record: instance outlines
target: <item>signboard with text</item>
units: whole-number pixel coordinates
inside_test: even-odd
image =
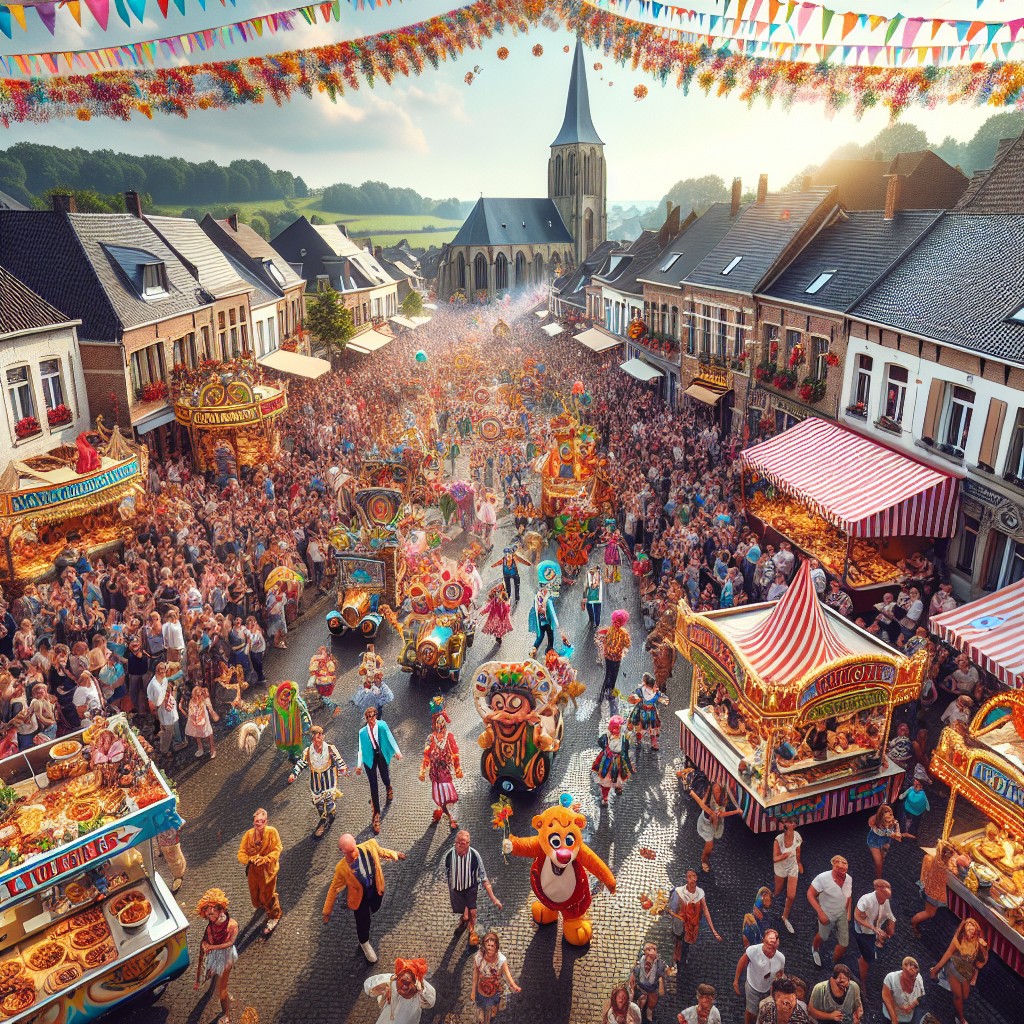
[[[800,693],[797,704],[799,708],[812,701],[831,693],[854,688],[862,689],[867,687],[880,685],[891,688],[896,680],[896,669],[893,665],[877,662],[859,662],[854,664],[840,666],[820,675]]]
[[[20,514],[33,511],[39,511],[98,494],[113,486],[124,483],[141,474],[139,458],[132,458],[104,471],[52,487],[3,495],[3,514]]]

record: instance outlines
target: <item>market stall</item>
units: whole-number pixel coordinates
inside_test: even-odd
[[[117,1005],[169,982],[187,969],[186,918],[154,868],[151,841],[158,833],[180,826],[175,797],[151,763],[122,714],[79,733],[27,749],[0,762],[0,843],[0,1014],[6,1020],[76,1024],[99,1017]]]
[[[777,830],[786,819],[801,823],[820,821],[874,807],[897,796],[904,771],[885,757],[893,707],[918,698],[926,662],[923,651],[909,658],[818,602],[805,561],[787,593],[778,601],[700,614],[679,602],[675,646],[693,665],[690,708],[676,712],[681,721],[681,746],[690,762],[733,794],[748,826],[755,832]]]
[[[121,542],[136,515],[136,498],[143,493],[148,471],[148,448],[125,441],[117,427],[106,432],[99,417],[96,431],[79,435],[75,446],[61,446],[41,455],[10,461],[0,476],[0,536],[3,542],[0,564],[0,581],[11,587],[38,580],[52,572],[59,555],[73,553],[70,562]]]
[[[834,423],[810,417],[782,434],[741,453],[741,467],[744,502],[747,511],[797,547],[819,559],[822,565],[854,590],[888,585],[912,575],[898,564],[933,538],[951,536],[955,527],[959,479],[892,450]]]
[[[213,471],[227,478],[236,478],[239,467],[256,467],[271,461],[281,448],[277,420],[287,409],[287,389],[264,382],[260,369],[252,363],[222,364],[208,371],[175,377],[175,419],[188,430],[195,464],[201,472]]]
[[[956,849],[957,857],[947,879],[947,905],[960,917],[971,916],[979,920],[993,951],[1018,973],[1024,973],[1024,692],[1010,691],[998,694],[983,705],[967,728],[953,726],[945,728],[930,763],[930,772],[951,788],[941,837]]]

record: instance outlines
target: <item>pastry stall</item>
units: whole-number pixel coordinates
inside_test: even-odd
[[[1019,974],[1024,973],[1024,691],[999,692],[983,705],[966,728],[954,726],[945,728],[930,763],[930,772],[951,787],[942,836],[957,852],[947,879],[947,904],[958,917],[971,916],[979,920],[992,951]]]
[[[0,763],[0,1020],[78,1023],[94,1019],[143,993],[159,989],[187,970],[186,918],[153,866],[152,839],[160,832],[180,826],[175,798],[121,714],[109,720],[98,719],[89,729],[19,752]]]
[[[772,531],[821,562],[822,566],[854,591],[889,586],[913,575],[901,563],[934,538],[951,536],[955,527],[959,479],[883,446],[836,423],[810,418],[777,436],[741,453],[742,490],[746,509]]]
[[[816,597],[806,561],[782,600],[699,614],[680,601],[674,645],[693,667],[690,708],[675,712],[680,720],[680,745],[691,765],[728,788],[748,825],[754,832],[776,831],[789,819],[799,825],[854,813],[896,798],[904,778],[903,769],[885,758],[893,708],[919,697],[926,661],[923,651],[910,658],[821,604]]]

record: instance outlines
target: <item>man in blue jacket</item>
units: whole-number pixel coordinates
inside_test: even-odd
[[[392,759],[401,760],[402,754],[397,743],[386,722],[377,720],[376,706],[366,707],[364,714],[367,724],[359,731],[356,764],[356,775],[361,774],[365,766],[370,789],[372,808],[372,826],[374,833],[379,834],[381,829],[378,784],[378,772],[385,785],[387,802],[392,802],[394,795],[390,777],[389,766]]]

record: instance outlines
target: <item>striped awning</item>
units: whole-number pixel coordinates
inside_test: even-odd
[[[831,626],[816,595],[810,575],[809,562],[803,561],[793,582],[765,621],[747,633],[735,635],[734,639],[762,680],[783,683],[800,679],[813,669],[855,653],[846,646]]]
[[[744,451],[741,456],[744,471],[761,475],[779,489],[799,498],[811,509],[851,536],[864,538],[902,536],[927,537],[951,536],[955,528],[959,479],[896,452],[839,425],[811,417],[778,436]]]
[[[931,629],[943,640],[959,648],[979,666],[1011,688],[1021,688],[1024,684],[1024,579],[1009,586],[963,606],[930,619]]]

